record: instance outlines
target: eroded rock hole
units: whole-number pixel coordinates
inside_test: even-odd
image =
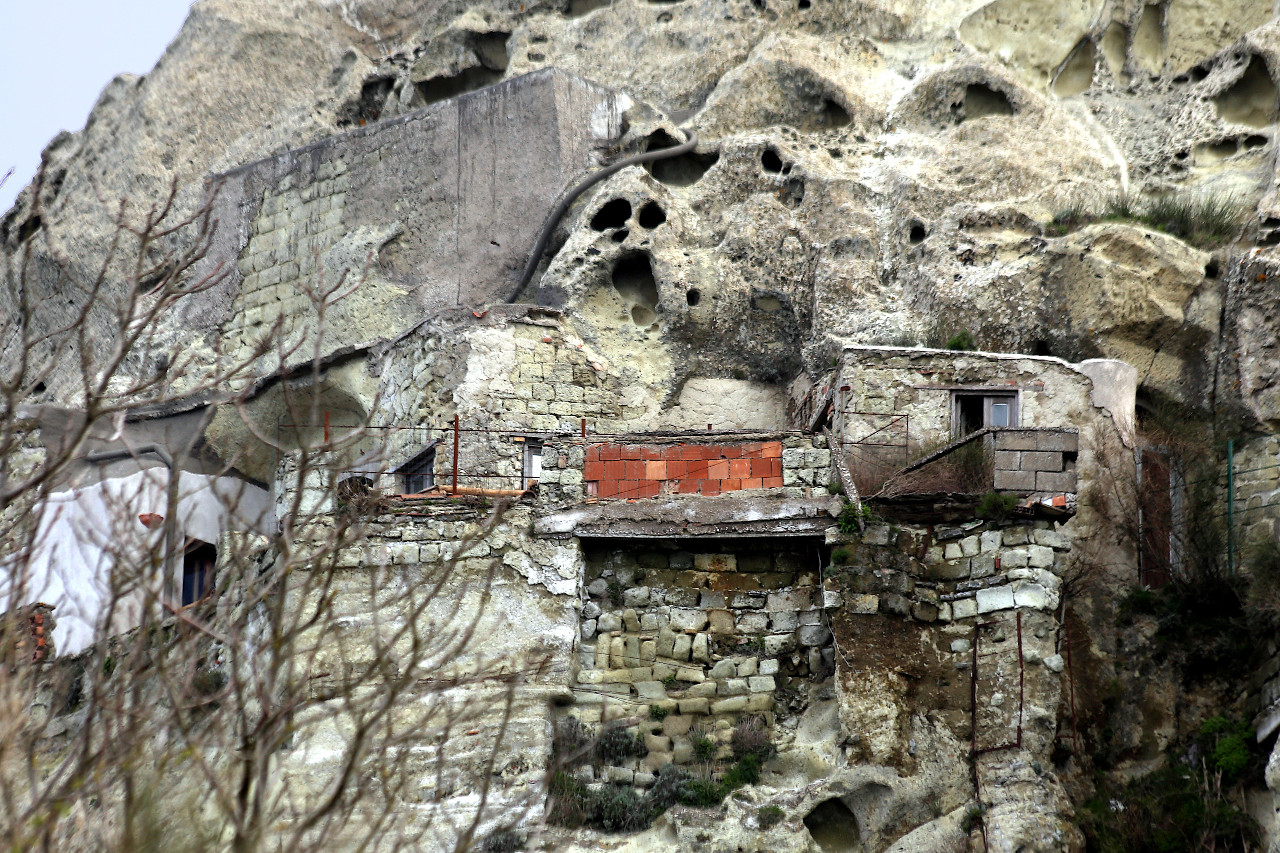
[[[697,306],[700,303],[701,297],[700,291],[695,288],[691,288],[686,293],[686,302],[691,307]]]
[[[496,71],[505,71],[509,62],[507,47],[510,36],[510,32],[491,32],[478,35],[472,41],[473,52],[485,68]]]
[[[817,805],[803,820],[805,825],[814,841],[824,853],[861,853],[862,847],[856,817],[840,799],[832,798]]]
[[[1187,76],[1190,82],[1201,82],[1209,75],[1210,70],[1207,66],[1198,65],[1193,67],[1187,72]]]
[[[47,389],[46,385],[43,381],[39,381],[32,389],[31,394],[40,394],[44,393]]]
[[[34,215],[23,222],[19,227],[17,233],[18,244],[24,242],[36,233],[42,227],[42,218],[38,215]]]
[[[1269,140],[1266,136],[1258,134],[1253,134],[1242,138],[1241,145],[1244,151],[1253,150],[1264,147],[1268,144]]]
[[[783,165],[781,158],[776,150],[769,148],[764,151],[761,156],[761,165],[764,171],[771,173],[780,173],[782,169]]]
[[[922,242],[927,236],[927,231],[925,227],[922,223],[915,221],[910,224],[909,233],[909,242],[913,245],[917,245]]]
[[[659,301],[659,296],[649,257],[644,254],[632,254],[621,257],[615,264],[612,273],[612,282],[615,289],[627,307],[632,320],[637,326],[646,327],[655,322]]]
[[[822,103],[815,116],[814,129],[832,129],[846,126],[851,123],[851,118],[843,106],[828,97]]]
[[[1195,150],[1196,160],[1202,163],[1215,163],[1235,155],[1238,151],[1238,141],[1234,137],[1223,140],[1198,146]]]
[[[798,9],[802,10],[806,10],[810,8],[811,4],[810,0],[798,0]]]
[[[784,308],[782,300],[775,296],[769,295],[762,295],[755,298],[755,307],[760,310],[769,313],[774,313]]]
[[[1037,340],[1032,343],[1030,354],[1038,356],[1052,356],[1053,354],[1047,342],[1043,340]]]
[[[503,72],[485,67],[481,65],[466,69],[456,74],[439,76],[417,83],[416,87],[425,104],[431,104],[467,93],[499,82],[503,76]]]
[[[611,240],[616,243],[621,243],[625,241],[629,235],[629,230],[624,228],[618,230],[611,235]]]
[[[1100,47],[1102,53],[1113,76],[1118,78],[1122,77],[1125,61],[1126,45],[1128,37],[1127,30],[1123,24],[1113,21],[1104,32]]]
[[[393,87],[394,82],[392,78],[372,78],[362,85],[360,96],[355,102],[349,103],[340,110],[336,122],[339,127],[360,126],[377,120],[380,116]]]
[[[1204,269],[1204,276],[1206,279],[1215,280],[1220,276],[1220,268],[1218,260],[1215,258],[1207,262]]]
[[[700,154],[695,151],[674,157],[656,161],[646,164],[646,168],[654,178],[665,185],[674,186],[689,186],[698,182],[703,176],[718,160],[719,155],[717,151]],[[648,138],[645,150],[652,151],[676,146],[682,143],[660,129]]]
[[[967,85],[961,109],[963,119],[972,119],[995,115],[1013,115],[1015,111],[1008,98],[1004,93],[979,83]]]
[[[1219,116],[1225,121],[1256,127],[1264,127],[1272,123],[1276,117],[1275,104],[1277,96],[1277,89],[1270,76],[1265,62],[1261,57],[1254,55],[1242,77],[1230,87],[1215,98],[1215,102]]]
[[[797,207],[802,203],[805,196],[805,183],[803,179],[798,177],[792,177],[787,180],[784,185],[781,192],[781,199],[785,206],[792,207]]]
[[[1164,10],[1160,5],[1147,4],[1143,8],[1133,36],[1130,54],[1139,66],[1152,73],[1159,72],[1164,64]]]
[[[1055,95],[1062,97],[1069,97],[1080,94],[1088,90],[1092,84],[1096,60],[1096,53],[1093,41],[1086,37],[1076,45],[1067,57],[1053,82],[1052,89]]]
[[[653,201],[648,201],[641,209],[637,218],[638,224],[642,227],[648,229],[653,229],[664,223],[667,219],[666,214],[662,207]]]
[[[590,226],[593,230],[602,231],[614,228],[619,228],[625,225],[632,215],[632,206],[626,199],[618,198],[608,202],[599,209],[590,221]]]

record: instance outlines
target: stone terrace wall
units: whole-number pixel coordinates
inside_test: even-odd
[[[581,644],[573,703],[563,712],[588,724],[639,716],[633,727],[643,734],[648,753],[621,766],[604,766],[601,779],[647,786],[661,765],[694,763],[693,732],[718,743],[717,758],[727,758],[731,728],[746,714],[761,714],[772,723],[774,711],[795,699],[798,682],[835,671],[819,579],[824,550],[811,540],[805,543],[773,539],[766,544],[693,542],[639,548],[616,543],[588,546],[585,559],[588,599],[582,608]],[[580,772],[596,778],[588,767]]]
[[[995,490],[1028,493],[1033,492],[1070,494],[1077,492],[1076,473],[1078,450],[1078,433],[1072,431],[1045,429],[1030,430],[1000,429],[993,434],[994,462],[994,486]]]

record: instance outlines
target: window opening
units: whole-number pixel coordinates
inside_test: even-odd
[[[983,428],[1016,427],[1018,423],[1018,401],[1017,392],[958,392],[953,394],[952,407],[953,436],[962,437]]]
[[[423,494],[431,490],[435,485],[434,470],[436,453],[435,441],[402,466],[397,473],[404,477],[404,494]]]
[[[527,489],[536,484],[541,476],[542,466],[543,444],[539,441],[527,440],[524,445],[521,489]]]
[[[208,543],[201,542],[188,549],[184,555],[181,597],[181,605],[185,606],[197,602],[214,591],[214,569],[217,557],[216,547]]]

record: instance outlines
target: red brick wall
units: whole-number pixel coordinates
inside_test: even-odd
[[[742,489],[776,488],[782,486],[782,444],[779,440],[732,445],[716,444],[682,444],[659,446],[597,444],[586,448],[584,475],[588,494],[603,498],[646,498],[665,493],[714,495]]]

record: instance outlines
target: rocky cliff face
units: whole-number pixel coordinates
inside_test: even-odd
[[[1280,242],[1277,118],[1280,28],[1263,0],[1092,0],[948,0],[941,2],[798,0],[564,0],[560,2],[262,2],[202,0],[152,73],[110,81],[82,130],[58,135],[45,151],[42,173],[0,222],[7,275],[18,275],[13,260],[29,249],[24,286],[40,300],[40,322],[52,327],[72,315],[120,235],[118,198],[129,222],[172,192],[179,219],[205,199],[206,177],[542,68],[559,68],[626,95],[612,101],[598,160],[675,142],[685,126],[699,134],[695,152],[616,175],[572,210],[556,233],[557,249],[523,298],[557,308],[617,371],[633,428],[703,423],[765,427],[722,399],[729,392],[749,394],[768,424],[781,420],[781,386],[805,368],[820,376],[841,344],[936,345],[967,329],[983,350],[1127,361],[1137,369],[1140,406],[1168,406],[1258,437],[1245,451],[1266,457],[1265,436],[1280,428],[1274,245]],[[789,755],[798,813],[837,787],[853,800],[907,784],[830,768],[846,757],[833,695],[815,696]],[[962,779],[950,767],[901,800],[915,805],[936,797],[939,814],[885,817],[882,842],[922,825],[915,849],[942,849],[964,837]],[[1004,767],[999,777],[1029,793],[1004,798],[1010,813],[1030,802],[1044,826],[1009,833],[1048,850],[1080,842],[1064,816],[1069,785],[1036,783],[1042,769]],[[1218,235],[1195,234],[1147,211],[1159,199],[1240,207]],[[695,826],[692,818],[659,830],[650,843],[697,845],[718,834],[715,849],[734,849],[738,830]],[[357,292],[344,342],[377,340],[379,308]],[[206,348],[235,316],[195,342],[176,321],[156,347]],[[541,141],[528,152],[576,170],[585,154]],[[468,282],[477,294],[501,292],[516,272],[508,257],[492,281]],[[108,264],[105,289],[117,295],[139,283],[120,264]],[[1096,639],[1088,651],[1105,670],[1119,654],[1112,639]],[[351,250],[354,264],[395,238],[380,231]],[[69,389],[51,380],[30,401],[70,400]],[[434,314],[429,299],[402,302],[414,322]],[[375,273],[396,279],[395,249],[378,256]],[[1100,592],[1081,618],[1111,614]],[[527,208],[522,233],[530,233],[547,211]],[[747,806],[731,799],[728,823],[738,823]],[[91,328],[108,332],[112,318],[93,314]],[[891,749],[916,748],[905,735]],[[922,716],[911,731],[933,730]]]

